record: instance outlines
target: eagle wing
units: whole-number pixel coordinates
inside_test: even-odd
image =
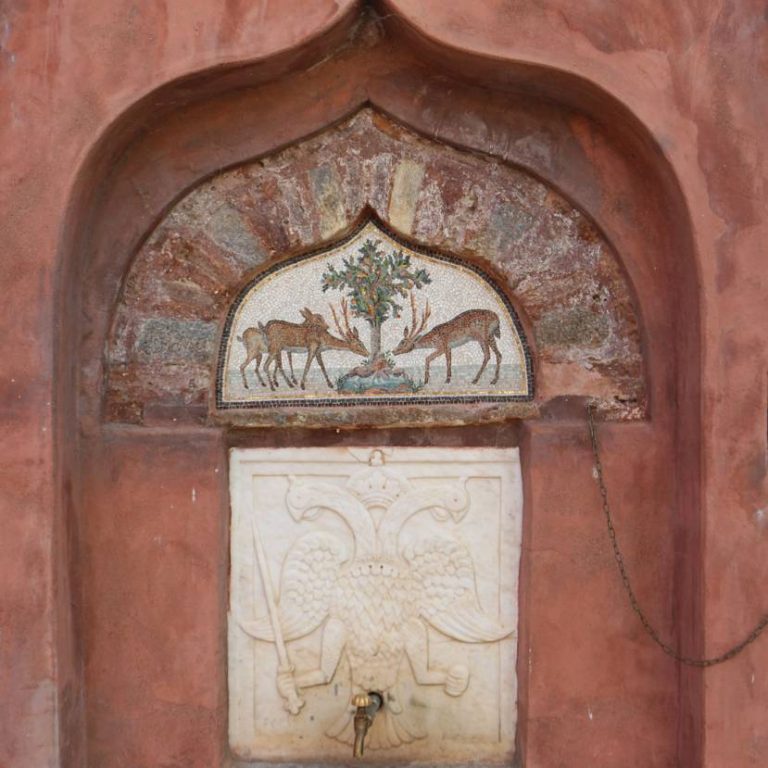
[[[279,598],[277,602],[278,615],[284,642],[300,638],[312,632],[321,624],[328,614],[340,566],[349,559],[348,549],[338,537],[325,532],[313,532],[298,539],[289,551],[283,564]],[[262,617],[252,621],[238,621],[244,632],[257,639],[271,641],[275,640],[274,630],[268,613]]]
[[[512,629],[482,611],[477,594],[474,564],[470,553],[464,545],[454,539],[435,537],[419,541],[406,548],[403,555],[410,564],[412,574],[421,587],[419,611],[422,618],[442,633],[458,641],[470,643],[496,641],[511,634]]]

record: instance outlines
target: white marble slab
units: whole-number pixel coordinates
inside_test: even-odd
[[[367,742],[367,756],[374,760],[462,763],[469,761],[505,762],[512,755],[516,722],[516,669],[519,565],[522,513],[521,476],[517,449],[457,448],[316,448],[308,449],[233,449],[229,460],[232,503],[229,644],[230,743],[235,756],[248,760],[348,762],[351,758],[353,693],[368,690],[381,691],[387,703],[374,720]]]

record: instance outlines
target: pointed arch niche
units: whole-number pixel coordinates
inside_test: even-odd
[[[694,766],[700,745],[701,685],[696,673],[674,675],[653,646],[640,642],[635,619],[622,600],[598,504],[584,419],[585,399],[599,404],[606,468],[635,588],[660,632],[694,654],[701,637],[698,585],[699,549],[699,344],[697,279],[685,205],[671,170],[647,129],[612,96],[572,73],[441,48],[394,22],[360,21],[357,9],[302,49],[264,61],[218,67],[166,84],[124,113],[90,152],[70,204],[60,272],[57,440],[67,582],[78,599],[61,590],[62,632],[72,625],[73,640],[62,639],[61,655],[83,653],[66,698],[75,703],[64,724],[95,764],[110,768],[128,755],[138,765],[230,766],[227,742],[226,635],[229,505],[227,451],[232,447],[325,446],[520,446],[525,508],[520,576],[517,752],[523,764],[593,766],[601,744],[611,744],[616,764],[641,765],[649,753],[660,763]],[[269,420],[223,416],[215,406],[216,362],[228,314],[240,292],[265,270],[347,237],[368,213],[404,242],[481,270],[510,303],[529,348],[534,388],[520,402],[429,404],[395,412],[363,406],[311,414],[301,407]],[[591,706],[599,715],[583,725]]]

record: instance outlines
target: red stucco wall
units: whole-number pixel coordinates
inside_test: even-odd
[[[768,334],[765,264],[765,15],[761,3],[731,2],[458,3],[401,0],[379,4],[384,32],[352,35],[359,8],[354,2],[130,2],[75,0],[63,5],[31,1],[0,6],[2,217],[0,372],[0,767],[214,765],[226,761],[222,649],[226,525],[225,437],[208,429],[102,428],[99,413],[103,342],[123,275],[138,242],[180,191],[212,172],[315,132],[369,99],[423,133],[525,165],[549,181],[594,218],[615,245],[634,284],[645,326],[652,419],[642,424],[615,424],[604,431],[608,478],[639,595],[662,632],[692,652],[716,653],[743,636],[768,604],[766,441]],[[524,574],[520,753],[529,766],[754,766],[767,764],[768,640],[763,639],[735,660],[706,672],[681,670],[648,642],[626,604],[606,545],[580,412],[566,409],[526,425],[521,435],[526,467],[527,556]],[[200,479],[192,509],[189,477]]]

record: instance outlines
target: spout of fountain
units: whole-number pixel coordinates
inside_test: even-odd
[[[354,738],[353,755],[356,759],[364,756],[365,740],[366,736],[376,714],[383,705],[383,697],[378,692],[370,692],[366,694],[358,694],[353,697],[352,703],[356,709],[354,717]]]

